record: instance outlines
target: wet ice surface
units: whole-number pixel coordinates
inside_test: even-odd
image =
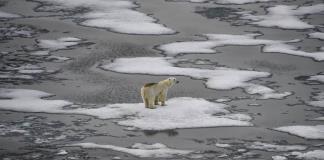
[[[130,154],[139,157],[143,157],[143,158],[147,157],[160,158],[168,158],[181,155],[185,155],[190,153],[193,151],[187,150],[181,150],[173,149],[169,148],[163,144],[159,143],[151,144],[145,144],[137,143],[133,145],[129,148],[122,147],[111,145],[103,145],[92,143],[81,143],[77,144],[73,144],[69,146],[79,146],[83,148],[96,148],[113,150]]]
[[[322,27],[323,11],[323,2],[317,0],[304,2],[300,1],[237,0],[189,0],[202,3],[189,3],[185,0],[147,1],[91,0],[47,0],[31,1],[12,0],[1,2],[0,31],[0,157],[6,159],[121,159],[129,160],[144,159],[317,159],[323,159],[323,61],[323,31]],[[169,76],[176,76],[181,82],[169,90],[167,106],[159,106],[153,110],[144,109],[139,92],[140,87],[146,82],[156,82]]]
[[[65,0],[61,1],[47,0],[36,0],[42,3],[42,7],[38,8],[38,10],[47,11],[52,11],[54,12],[58,10],[67,12],[72,11],[73,13],[73,9],[81,9],[82,14],[76,13],[71,15],[75,18],[77,18],[81,25],[103,28],[113,31],[121,33],[132,34],[150,34],[154,35],[165,34],[174,34],[175,31],[157,22],[158,20],[145,14],[135,10],[137,6],[134,2],[121,0],[111,0],[107,1],[101,0],[87,0],[75,1]]]

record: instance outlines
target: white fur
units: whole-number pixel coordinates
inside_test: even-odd
[[[166,79],[154,84],[148,84],[144,85],[141,89],[141,95],[146,108],[150,108],[152,109],[156,107],[153,105],[158,105],[159,102],[161,102],[161,106],[165,106],[166,105],[165,103],[167,95],[168,89],[178,82],[175,77],[171,77],[167,79]]]

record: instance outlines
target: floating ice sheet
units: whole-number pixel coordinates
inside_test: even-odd
[[[286,126],[275,128],[273,129],[275,130],[285,132],[298,136],[308,139],[324,139],[324,125],[307,126],[303,126],[302,125],[298,126]]]
[[[324,4],[314,4],[316,5],[307,6],[303,6],[299,7],[295,5],[278,5],[273,7],[267,8],[267,14],[265,15],[254,15],[250,13],[252,12],[239,12],[237,13],[242,14],[241,18],[246,19],[251,21],[253,21],[249,23],[252,24],[264,27],[277,27],[287,29],[303,29],[314,28],[315,26],[303,21],[298,17],[310,14],[314,14],[319,13],[324,11]]]
[[[320,32],[316,32],[308,34],[310,39],[311,38],[312,38],[324,40],[324,33]]]
[[[314,96],[312,96],[312,100],[313,98],[314,100],[307,102],[307,104],[315,107],[324,107],[324,92],[319,92],[321,93],[318,93]]]
[[[240,87],[240,88],[244,88],[247,93],[252,94],[260,94],[262,99],[267,99],[271,98],[278,99],[291,95],[290,92],[279,93],[272,89],[265,86],[254,84],[247,81],[259,78],[268,77],[270,74],[266,72],[262,72],[243,70],[238,70],[229,68],[219,67],[212,70],[210,69],[188,68],[175,67],[172,63],[175,63],[177,60],[171,58],[159,57],[138,57],[136,58],[120,58],[111,63],[101,65],[101,68],[117,72],[124,73],[150,74],[155,75],[167,75],[186,76],[191,77],[197,79],[201,79],[206,80],[206,86],[213,89],[227,90]]]
[[[324,52],[309,52],[298,50],[298,48],[294,46],[287,44],[288,43],[296,42],[300,40],[296,40],[286,41],[274,40],[260,39],[256,39],[256,35],[257,36],[261,35],[259,34],[232,35],[231,35],[232,34],[207,34],[203,35],[208,39],[204,41],[192,41],[178,42],[161,45],[156,48],[163,51],[165,55],[171,56],[175,56],[179,54],[186,54],[190,53],[201,54],[215,53],[214,48],[224,46],[251,46],[260,45],[264,46],[261,51],[268,53],[271,52],[287,54],[298,56],[307,57],[312,58],[318,61],[324,60]]]
[[[298,145],[284,145],[272,144],[261,142],[253,142],[252,144],[247,147],[250,149],[264,150],[267,151],[276,152],[291,151],[295,151],[299,150],[299,151],[307,149],[307,147],[306,146]]]
[[[323,160],[324,158],[324,150],[312,150],[314,151],[309,151],[304,153],[300,152],[293,152],[289,155],[297,156],[295,157],[299,159],[312,160]]]
[[[175,156],[179,156],[189,154],[194,151],[188,150],[182,150],[174,149],[170,148],[165,145],[160,143],[150,144],[135,143],[135,144],[128,148],[111,145],[102,145],[94,143],[76,143],[78,144],[73,144],[68,146],[79,146],[83,148],[94,148],[107,149],[125,153],[133,155],[138,157],[145,158],[170,158]]]
[[[230,126],[250,126],[254,125],[249,121],[252,119],[250,116],[241,114],[234,114],[225,109],[228,106],[224,104],[210,102],[204,99],[184,97],[168,99],[166,106],[155,109],[145,109],[144,104],[142,103],[134,103],[112,104],[99,108],[76,108],[62,107],[71,105],[73,103],[61,100],[53,100],[41,99],[52,95],[41,91],[21,89],[0,89],[0,109],[27,112],[36,112],[68,114],[79,114],[93,116],[103,119],[115,119],[116,123],[127,127],[146,130],[161,130],[181,128],[196,128],[207,127]]]
[[[135,3],[131,1],[121,0],[59,0],[61,1],[53,0],[37,0],[39,1],[54,4],[46,9],[50,10],[55,11],[59,9],[72,9],[76,10],[80,8],[85,8],[78,14],[74,14],[72,17],[79,19],[82,22],[79,24],[87,26],[103,28],[117,32],[121,33],[134,34],[174,34],[175,31],[161,24],[157,23],[157,20],[145,14],[135,10],[134,8],[139,7]]]
[[[20,15],[9,13],[2,11],[0,11],[0,18],[17,18],[22,17]]]
[[[320,75],[309,76],[311,77],[306,80],[309,80],[316,81],[324,83],[324,75],[320,74]]]
[[[73,37],[63,37],[56,40],[38,40],[38,45],[42,48],[48,49],[50,50],[54,50],[65,49],[71,46],[78,45],[80,40],[82,39],[80,39]]]
[[[267,2],[272,0],[216,0],[216,3],[223,4],[245,4],[250,3],[263,2]]]

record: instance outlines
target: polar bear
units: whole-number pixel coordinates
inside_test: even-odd
[[[172,87],[174,84],[179,83],[174,77],[170,77],[157,83],[148,83],[144,85],[141,89],[141,95],[146,108],[154,109],[155,108],[154,105],[158,105],[159,102],[161,102],[161,106],[165,106],[166,105],[165,103],[167,95],[168,89]]]

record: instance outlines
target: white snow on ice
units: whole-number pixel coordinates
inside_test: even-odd
[[[188,150],[182,150],[174,149],[170,148],[165,145],[160,143],[150,144],[135,143],[135,144],[128,148],[111,145],[104,145],[93,143],[76,143],[78,144],[67,145],[70,146],[78,146],[84,148],[94,148],[107,149],[125,153],[133,155],[138,157],[145,158],[171,158],[175,156],[179,156],[189,154],[194,151]]]
[[[252,144],[248,146],[249,149],[266,150],[264,151],[279,152],[289,151],[304,150],[308,148],[306,146],[298,145],[284,145],[272,144],[261,142],[253,142]]]
[[[275,156],[272,156],[272,160],[287,160],[287,158],[283,156],[277,156],[279,155]]]
[[[324,150],[312,150],[314,151],[309,151],[304,153],[298,152],[293,152],[289,155],[293,155],[297,157],[296,158],[300,159],[311,160],[323,160],[324,158]]]
[[[121,33],[134,34],[174,34],[175,31],[157,22],[157,19],[151,17],[134,9],[139,6],[132,1],[120,0],[39,0],[42,2],[46,2],[55,5],[50,7],[53,9],[67,9],[84,7],[90,10],[85,13],[81,14],[76,14],[71,17],[77,18],[83,20],[80,24],[86,26],[103,28],[111,30],[117,32]]]
[[[73,37],[63,37],[56,40],[38,40],[38,44],[41,48],[45,48],[53,51],[61,49],[65,49],[71,46],[78,45],[81,40],[81,39]]]
[[[316,93],[316,95],[311,97],[313,98],[311,99],[315,99],[314,100],[307,102],[307,104],[315,107],[324,107],[324,92],[319,92],[321,93]]]
[[[223,4],[242,4],[253,3],[260,2],[264,2],[273,1],[271,0],[216,0],[216,3]]]
[[[273,7],[267,8],[267,14],[265,15],[256,15],[250,14],[253,12],[237,12],[242,14],[241,18],[246,19],[252,21],[250,24],[254,24],[259,26],[268,27],[277,27],[287,29],[303,29],[314,28],[315,26],[301,20],[300,17],[306,15],[319,13],[324,11],[324,4],[314,4],[316,5],[306,6],[301,6],[299,7],[295,5],[278,5]]]
[[[2,11],[0,11],[0,18],[17,18],[22,17],[20,15],[9,13]]]
[[[182,128],[218,127],[221,126],[252,126],[253,124],[249,122],[252,118],[250,116],[241,114],[233,114],[226,110],[227,105],[223,104],[210,102],[204,99],[196,98],[182,97],[169,99],[167,102],[167,106],[158,108],[153,110],[149,109],[145,109],[143,103],[134,103],[110,104],[104,107],[96,108],[68,108],[70,107],[62,108],[66,106],[72,105],[72,103],[64,100],[48,100],[43,98],[51,96],[52,95],[38,90],[17,89],[0,89],[0,109],[25,112],[37,112],[67,114],[79,114],[93,116],[102,119],[115,119],[117,124],[129,127],[129,129],[160,130]]]
[[[216,47],[229,46],[249,46],[262,45],[262,51],[267,53],[271,52],[287,54],[298,56],[313,58],[315,60],[320,61],[324,60],[324,52],[309,52],[298,50],[298,48],[292,45],[286,44],[287,43],[298,42],[298,39],[289,41],[272,40],[262,39],[256,39],[256,36],[259,36],[261,34],[246,34],[242,35],[220,34],[205,34],[202,35],[208,39],[204,41],[193,41],[177,42],[161,45],[156,48],[163,51],[165,55],[171,56],[175,56],[179,54],[188,54],[192,53],[199,54],[208,54],[217,52],[214,50]]]
[[[309,36],[309,38],[319,39],[324,40],[324,33],[320,32],[316,32],[308,34]]]
[[[316,81],[324,83],[324,75],[313,75],[315,76],[310,76],[310,78],[306,80],[311,80]]]
[[[298,125],[300,126],[286,126],[275,128],[273,129],[275,130],[283,132],[285,132],[298,136],[308,139],[324,139],[324,125],[306,126]]]
[[[232,145],[223,143],[216,143],[215,146],[221,148],[227,148],[232,147]]]
[[[244,70],[230,69],[232,68],[217,67],[213,70],[209,69],[187,68],[176,67],[172,64],[178,61],[172,58],[164,57],[138,57],[136,58],[119,58],[114,60],[114,62],[110,62],[101,66],[104,69],[122,73],[133,73],[142,74],[163,75],[188,76],[197,79],[201,79],[206,80],[206,86],[213,89],[227,90],[240,87],[240,88],[244,88],[247,93],[252,94],[260,94],[262,99],[270,99],[268,98],[281,99],[292,94],[288,92],[279,93],[272,89],[265,86],[249,83],[248,81],[258,78],[268,77],[270,74],[266,72],[261,72]]]

